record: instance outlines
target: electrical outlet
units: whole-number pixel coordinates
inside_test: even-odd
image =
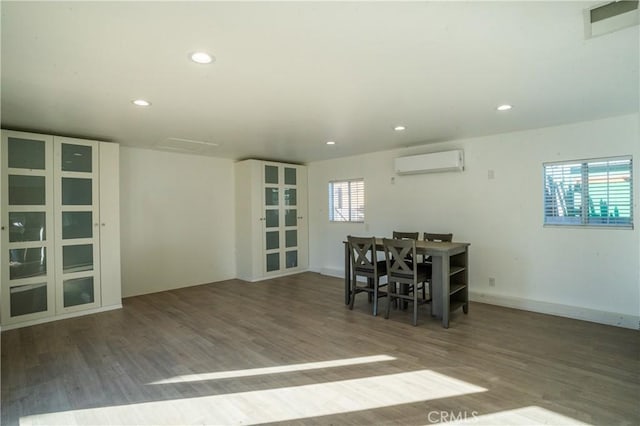
[[[493,277],[489,277],[489,286],[491,287],[495,287],[495,278]]]

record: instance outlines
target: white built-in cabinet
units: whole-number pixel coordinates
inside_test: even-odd
[[[0,186],[2,190],[0,217],[1,226],[0,249],[1,263],[0,318],[3,329],[11,328],[121,307],[119,196],[119,148],[117,144],[48,135],[2,130]]]
[[[307,182],[307,171],[306,166],[257,160],[246,160],[235,163],[236,197],[236,261],[238,278],[248,281],[253,281],[300,272],[308,269]]]

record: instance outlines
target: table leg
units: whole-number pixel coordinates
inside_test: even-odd
[[[345,303],[347,306],[350,302],[350,277],[351,273],[350,268],[350,252],[348,243],[344,242],[344,252],[345,262],[344,269],[345,273],[344,292]]]
[[[445,329],[449,327],[450,294],[450,257],[448,254],[441,257],[442,261],[441,275],[442,291],[442,325]]]
[[[465,267],[464,276],[464,282],[467,284],[464,290],[464,297],[465,303],[463,306],[463,313],[468,315],[469,303],[469,276],[470,278],[469,269],[469,253],[468,246],[464,253],[464,263]]]
[[[443,327],[448,328],[449,322],[449,301],[450,284],[449,279],[450,267],[449,262],[450,260],[448,255],[432,255],[432,289],[433,293],[432,298],[432,315],[442,319],[442,323]]]
[[[431,289],[433,293],[430,296],[432,300],[431,312],[433,316],[440,318],[442,317],[442,256],[432,256],[432,282]]]

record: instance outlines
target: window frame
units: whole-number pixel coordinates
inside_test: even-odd
[[[328,209],[329,213],[328,215],[329,223],[365,223],[365,206],[364,202],[365,198],[365,189],[364,178],[353,178],[351,179],[344,179],[332,180],[328,182]],[[347,194],[340,193],[341,200],[346,194],[349,198],[346,209],[348,209],[347,217],[343,220],[336,220],[334,201],[335,198],[334,193],[336,184],[348,184],[348,189]],[[353,211],[352,200],[354,191],[353,191],[351,186],[354,182],[362,184],[362,191],[359,196],[362,200],[362,216],[361,220],[357,220],[353,219]]]
[[[633,159],[632,155],[617,156],[547,162],[542,163],[542,205],[543,226],[553,228],[577,228],[582,229],[586,228],[605,229],[621,229],[634,230],[634,194]],[[607,170],[606,193],[610,194],[611,183],[609,175],[610,162],[628,161],[629,183],[628,204],[623,206],[629,210],[628,221],[615,220],[598,223],[590,218],[603,216],[592,214],[595,210],[588,200],[593,200],[589,189],[591,184],[590,177],[597,173],[589,169],[601,163],[606,163]],[[580,216],[574,216],[574,220],[565,222],[561,220],[549,221],[550,218],[570,217],[565,215],[552,216],[548,214],[548,210],[554,207],[548,202],[549,194],[548,177],[554,174],[547,169],[554,166],[569,166],[580,167],[580,176],[579,180],[580,188]],[[608,203],[611,199],[607,198],[605,207],[609,213]],[[610,214],[606,218],[616,217]],[[574,191],[574,195],[579,192]]]

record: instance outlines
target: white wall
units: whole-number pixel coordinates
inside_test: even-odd
[[[234,181],[233,162],[226,159],[171,153],[122,147],[120,155],[120,199],[123,297],[230,279],[235,276],[235,250]]]
[[[493,303],[635,328],[640,318],[640,222],[639,207],[640,116],[636,114],[563,126],[469,139],[318,162],[309,163],[310,257],[312,270],[342,276],[344,267],[342,242],[348,234],[386,236],[394,230],[429,232],[454,232],[454,240],[470,242],[471,277],[470,284],[473,299]],[[624,155],[634,155],[634,216],[635,230],[548,228],[542,227],[542,162]],[[330,180],[363,177],[365,181],[365,224],[337,224],[328,222],[327,203],[328,198],[327,185]],[[397,176],[392,184],[394,157],[460,148],[464,150],[466,170],[461,173],[449,173]],[[489,277],[495,277],[495,287],[489,287]],[[493,170],[496,178],[488,179],[488,170]]]

